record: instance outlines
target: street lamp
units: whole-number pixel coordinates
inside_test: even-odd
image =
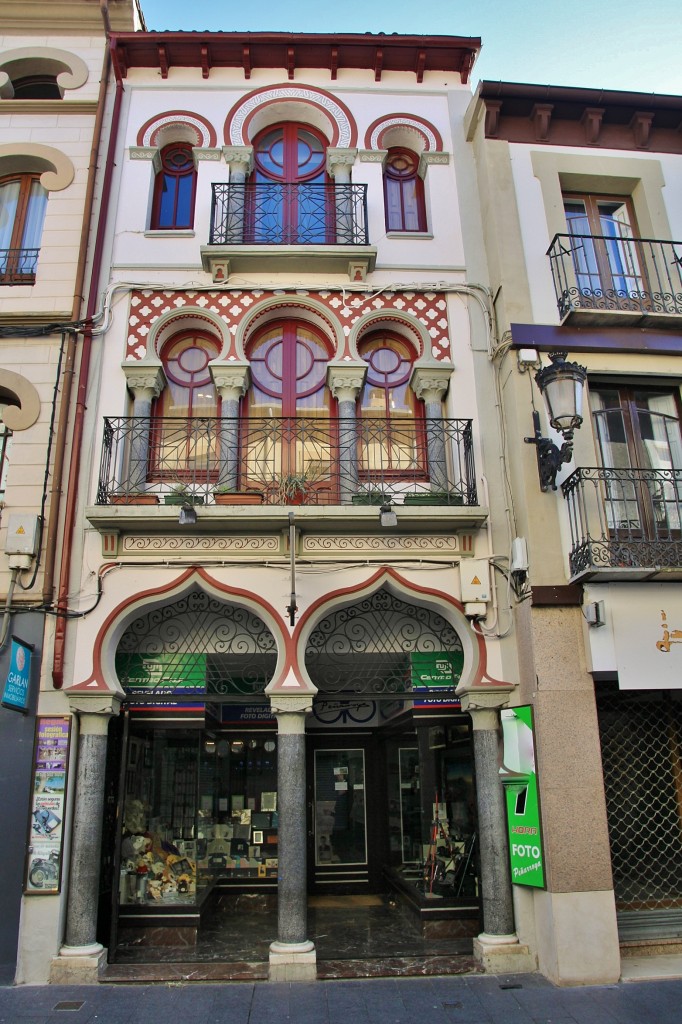
[[[535,380],[545,401],[550,425],[562,434],[564,442],[560,448],[541,434],[539,412],[533,411],[534,437],[525,437],[525,443],[536,444],[540,486],[543,491],[556,490],[556,475],[562,464],[571,461],[573,450],[573,433],[582,423],[582,397],[587,374],[586,368],[574,362],[566,362],[567,351],[548,353],[552,364],[542,368],[535,374]]]

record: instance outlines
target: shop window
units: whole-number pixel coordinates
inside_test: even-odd
[[[153,408],[151,445],[153,474],[156,479],[193,478],[200,474],[203,479],[217,473],[218,437],[215,420],[220,415],[220,403],[211,375],[209,363],[220,355],[220,346],[217,340],[207,335],[192,332],[178,335],[165,344],[161,352],[161,357],[167,384]],[[212,429],[207,421],[214,420]]]
[[[669,389],[619,387],[598,384],[590,386],[590,403],[601,465],[610,472],[604,482],[607,517],[611,531],[617,535],[648,537],[661,539],[672,534],[679,535],[682,509],[682,435],[680,429],[679,394]]]
[[[184,143],[172,143],[161,150],[161,168],[156,176],[150,228],[163,230],[178,229],[187,229],[193,226],[196,185],[196,174],[191,145]]]
[[[409,385],[415,354],[410,345],[401,338],[388,332],[381,332],[368,337],[359,345],[359,355],[369,366],[359,402],[360,429],[362,440],[360,471],[415,475],[426,475],[423,420],[423,409]]]
[[[135,726],[130,733],[126,755],[119,903],[124,907],[131,904],[189,906],[200,903],[215,883],[255,879],[276,881],[278,866],[277,747],[274,731],[168,730]]]
[[[423,182],[418,173],[419,159],[416,153],[404,148],[390,148],[386,159],[384,173],[384,189],[386,224],[387,231],[406,232],[426,232],[426,215]]]
[[[34,282],[47,203],[47,192],[40,183],[40,175],[27,173],[10,176],[0,179],[0,284],[30,284]]]

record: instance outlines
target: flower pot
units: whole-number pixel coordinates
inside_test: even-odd
[[[464,499],[463,495],[446,492],[433,492],[426,491],[406,494],[404,498],[404,505],[408,506],[412,505],[449,506],[460,506],[464,504]]]
[[[262,504],[264,499],[263,493],[258,491],[236,491],[232,492],[214,493],[213,497],[215,505],[251,505]]]
[[[195,506],[204,504],[204,497],[202,496],[191,494],[178,494],[172,493],[164,495],[164,504],[172,506]]]
[[[365,505],[378,506],[391,502],[391,496],[383,492],[358,492],[352,496],[351,501],[352,505]]]
[[[152,493],[140,492],[124,493],[110,494],[108,498],[109,504],[116,505],[158,505],[159,501],[158,495]]]

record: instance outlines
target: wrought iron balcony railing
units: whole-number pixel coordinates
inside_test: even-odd
[[[573,311],[582,310],[643,314],[664,314],[682,317],[682,243],[638,238],[569,234],[556,234],[548,251],[559,312],[562,319]]]
[[[99,505],[157,499],[201,503],[242,503],[329,505],[394,503],[475,506],[477,501],[471,420],[458,419],[414,421],[304,417],[290,418],[130,418],[105,418],[97,501]]]
[[[577,469],[561,486],[568,505],[572,544],[569,559],[572,577],[594,570],[625,568],[682,568],[682,470],[626,468],[622,469],[589,467]]]
[[[209,245],[345,245],[368,246],[366,184],[308,183],[284,184],[280,183],[214,183]]]
[[[0,249],[0,284],[12,284],[16,283],[29,284],[34,283],[37,264],[40,248],[23,248],[21,249]]]

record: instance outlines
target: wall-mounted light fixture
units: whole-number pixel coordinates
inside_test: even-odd
[[[550,352],[551,365],[542,368],[535,374],[535,380],[545,401],[550,425],[562,434],[564,442],[560,448],[549,439],[542,436],[538,411],[533,410],[534,437],[525,437],[525,443],[536,444],[540,486],[543,491],[556,490],[556,475],[562,464],[571,461],[573,449],[573,433],[582,423],[582,397],[587,374],[586,368],[574,362],[566,362],[567,352]]]
[[[393,508],[390,504],[384,504],[380,506],[380,523],[382,528],[393,527],[397,526],[397,515]]]
[[[184,526],[191,526],[197,524],[197,514],[195,508],[191,505],[183,505],[180,509],[178,520],[179,525]]]

